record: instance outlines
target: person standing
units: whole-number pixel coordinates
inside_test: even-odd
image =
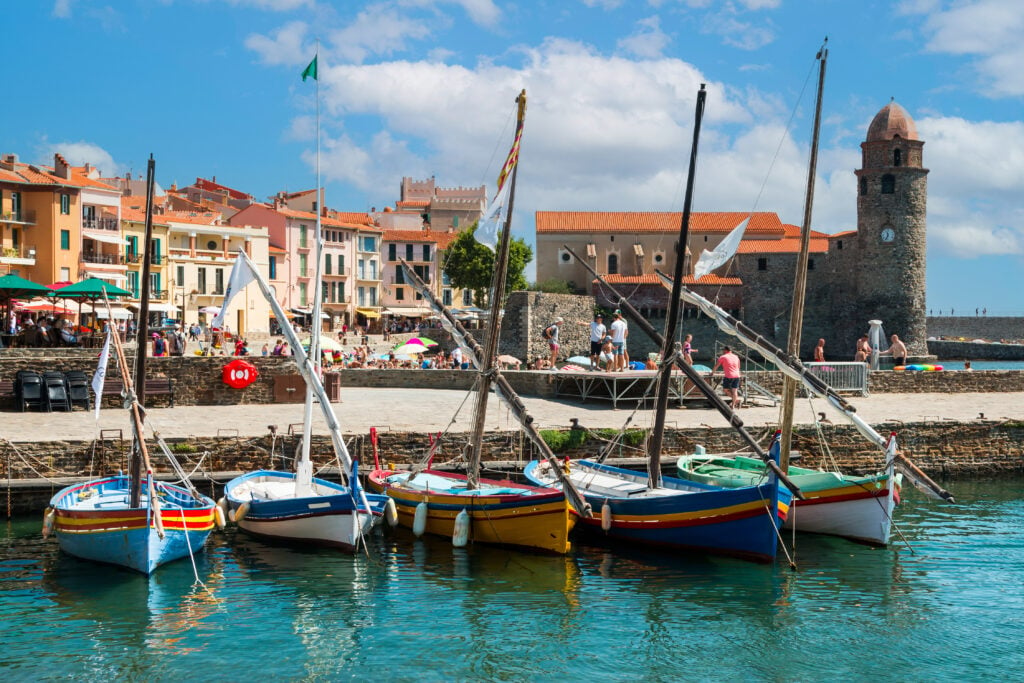
[[[824,338],[819,338],[813,354],[813,361],[821,363],[821,362],[825,362],[824,350],[825,342]]]
[[[462,356],[463,358],[462,350],[460,346],[456,345],[451,354],[452,361],[453,365],[453,369],[462,369]]]
[[[871,348],[868,339],[868,335],[862,335],[857,341],[854,359],[855,362],[867,362],[871,355]]]
[[[548,341],[550,352],[550,367],[555,368],[557,363],[558,353],[560,348],[559,341],[559,330],[564,321],[563,317],[557,317],[554,322],[545,328],[543,332],[543,337]]]
[[[594,320],[589,323],[590,333],[590,354],[591,370],[595,370],[599,369],[599,357],[601,353],[604,338],[607,333],[607,329],[603,322],[603,315],[599,313],[594,316]],[[580,322],[579,325],[586,325],[586,323]]]
[[[615,319],[611,325],[610,330],[612,338],[613,350],[615,357],[614,367],[613,371],[619,372],[624,371],[626,363],[625,349],[626,341],[628,337],[628,325],[624,319],[620,310],[615,310]]]
[[[692,348],[692,334],[686,334],[684,338],[683,348],[682,349],[683,359],[685,363],[691,366],[693,365],[692,352],[697,352],[700,350]]]
[[[740,361],[737,355],[734,354],[729,346],[725,346],[723,350],[723,354],[719,357],[712,371],[713,373],[720,365],[723,369],[723,388],[728,396],[731,398],[733,411],[741,407],[739,395],[739,389],[741,377],[740,366]]]
[[[159,333],[153,333],[153,357],[165,357],[167,350],[166,333],[162,331]]]
[[[892,334],[890,340],[891,344],[889,348],[879,355],[892,355],[894,362],[894,366],[905,366],[908,353],[906,345],[900,340],[896,334]]]
[[[181,325],[176,322],[168,340],[169,350],[171,356],[185,356],[186,340],[184,335],[181,330]]]

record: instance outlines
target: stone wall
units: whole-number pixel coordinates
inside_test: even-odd
[[[1024,360],[1024,344],[982,343],[978,343],[942,340],[928,340],[928,352],[941,360],[961,359],[976,360],[994,360],[1017,361]]]
[[[962,338],[970,340],[978,338],[993,341],[1004,340],[1024,340],[1024,317],[996,317],[963,315],[965,316],[928,316],[927,321],[927,332],[930,337],[950,337],[956,339]]]

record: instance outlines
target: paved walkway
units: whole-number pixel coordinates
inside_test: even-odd
[[[344,433],[366,433],[371,425],[383,430],[414,432],[444,430],[457,414],[451,431],[469,431],[473,401],[465,391],[429,389],[344,388],[341,403],[332,404]],[[876,394],[866,398],[850,398],[861,416],[870,423],[938,421],[972,422],[981,420],[1024,419],[1024,392],[981,394]],[[167,438],[231,435],[252,436],[267,434],[269,424],[285,432],[290,424],[302,423],[302,405],[261,404],[230,406],[185,406],[150,409],[150,423]],[[94,439],[101,429],[122,429],[125,435],[131,433],[127,411],[104,408],[97,423],[92,412],[78,410],[72,413],[0,412],[0,438],[15,442]],[[572,417],[588,428],[619,428],[632,412],[632,406],[613,410],[608,403],[586,403],[525,397],[523,401],[541,429],[570,427]],[[669,408],[667,420],[668,428],[723,427],[728,423],[713,409]],[[798,424],[811,424],[815,412],[823,412],[837,425],[845,420],[823,401],[815,401],[813,409],[805,398],[797,401],[795,417]],[[740,416],[751,428],[778,422],[780,408],[752,407],[741,409]],[[487,421],[488,429],[513,429],[515,420],[492,394]],[[634,426],[650,426],[653,412],[641,409],[633,421]],[[315,408],[315,433],[327,433],[324,419]]]

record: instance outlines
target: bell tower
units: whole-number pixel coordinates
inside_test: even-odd
[[[923,167],[923,142],[918,137],[914,121],[900,105],[892,101],[877,113],[868,129],[866,140],[862,144],[862,167],[855,171],[858,181],[857,214],[857,243],[858,263],[856,277],[857,302],[852,308],[857,311],[857,325],[865,329],[869,319],[882,319],[886,335],[897,334],[905,342],[911,355],[927,356],[926,295],[926,235],[927,169]]]

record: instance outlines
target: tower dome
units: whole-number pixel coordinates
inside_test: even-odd
[[[868,129],[866,141],[870,142],[888,140],[898,137],[908,140],[918,140],[918,136],[915,123],[906,110],[893,100],[879,111],[872,121]]]

